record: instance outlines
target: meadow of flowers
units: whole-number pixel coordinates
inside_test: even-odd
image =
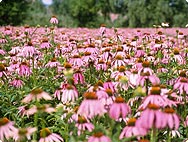
[[[51,142],[128,142],[134,141],[145,142],[161,142],[165,141],[169,142],[186,141],[188,137],[188,72],[188,42],[186,34],[188,30],[184,29],[123,29],[107,28],[103,25],[98,29],[92,29],[80,28],[70,29],[53,27],[31,27],[27,26],[23,27],[0,27],[0,76],[0,140],[4,142],[24,142],[28,141]],[[58,24],[54,16],[51,23]]]

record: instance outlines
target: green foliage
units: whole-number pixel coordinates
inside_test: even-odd
[[[0,4],[0,14],[1,18],[0,21],[0,25],[19,25],[28,24],[34,26],[38,25],[38,24],[42,26],[46,25],[50,25],[49,20],[52,15],[56,15],[59,21],[58,27],[91,27],[89,28],[99,27],[100,24],[103,23],[110,27],[151,27],[154,25],[159,25],[163,22],[168,22],[170,26],[180,27],[184,27],[188,23],[186,19],[188,19],[188,3],[184,0],[86,0],[53,0],[53,4],[50,6],[44,6],[41,0],[36,0],[31,2],[31,0],[7,0],[3,0]],[[111,20],[110,15],[111,13],[118,14],[118,18],[114,21]]]
[[[26,11],[29,5],[29,1],[23,0],[2,0],[0,3],[0,25],[18,25],[22,23],[23,21],[23,19],[25,19],[27,15],[26,16]]]

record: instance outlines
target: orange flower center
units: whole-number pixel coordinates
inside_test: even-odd
[[[80,124],[85,123],[87,122],[87,121],[85,117],[83,116],[78,116],[78,123],[82,123]]]
[[[181,77],[186,77],[186,72],[185,71],[181,71],[179,75]]]
[[[98,132],[94,133],[93,137],[94,135],[94,137],[98,137],[98,138],[103,136],[103,133],[101,132]]]
[[[123,60],[123,57],[120,55],[116,55],[115,59],[118,60]]]
[[[37,95],[42,93],[44,91],[40,88],[35,88],[37,89],[33,89],[30,93],[33,95]]]
[[[0,118],[0,127],[6,125],[9,121],[9,119],[5,117],[4,118]]]
[[[86,92],[84,95],[85,98],[87,99],[96,100],[98,98],[95,92]]]
[[[44,138],[50,135],[51,133],[51,131],[47,128],[43,128],[40,132],[40,137]]]
[[[126,70],[127,69],[123,66],[120,66],[118,69],[119,72],[125,72]]]
[[[113,93],[111,89],[107,89],[105,90],[108,95],[109,96],[113,96]]]
[[[69,63],[65,63],[64,66],[67,70],[68,69],[72,68],[72,65]]]
[[[135,126],[136,120],[136,118],[130,118],[127,123],[128,126]]]
[[[115,102],[118,103],[124,103],[124,99],[120,96],[118,96],[117,98],[116,96]]]
[[[160,87],[152,87],[150,92],[151,92],[152,95],[160,95],[161,91]]]
[[[0,63],[0,72],[5,71],[5,67],[4,64]]]
[[[158,105],[154,104],[148,104],[148,106],[146,106],[150,109],[155,110],[161,109],[160,108]]]
[[[176,111],[172,108],[165,108],[164,111],[166,113],[170,113],[171,114],[175,112]]]
[[[143,68],[144,66],[145,68],[150,66],[150,62],[148,61],[144,61],[142,64]]]

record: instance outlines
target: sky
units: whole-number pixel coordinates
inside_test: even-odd
[[[53,0],[42,0],[43,4],[49,6],[47,5],[51,5],[53,2]]]

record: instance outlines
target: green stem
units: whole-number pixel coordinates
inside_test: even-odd
[[[156,139],[157,141],[156,133],[156,129],[154,128],[152,128],[151,135],[150,142],[157,142]]]
[[[38,112],[34,114],[34,125],[37,129],[38,124]],[[37,131],[36,131],[33,136],[34,140],[37,140]]]
[[[167,142],[171,142],[171,136],[169,128],[168,130],[168,137]]]

